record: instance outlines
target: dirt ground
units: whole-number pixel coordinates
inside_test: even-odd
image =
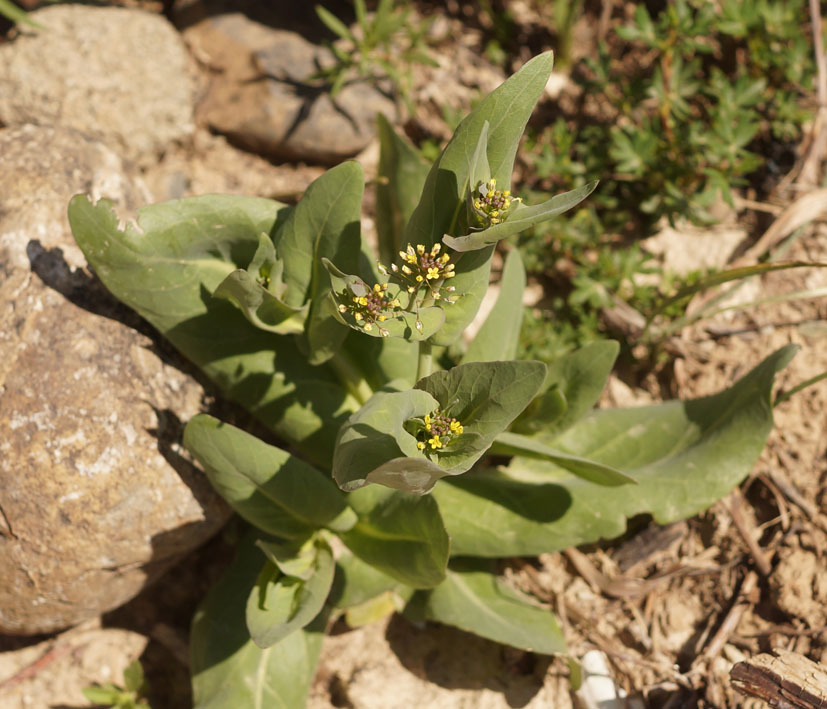
[[[819,382],[780,404],[775,410],[776,426],[750,477],[727,498],[699,516],[664,528],[636,519],[625,538],[608,544],[506,562],[502,572],[515,585],[548,604],[558,615],[573,657],[596,650],[616,688],[646,707],[758,707],[764,704],[735,693],[728,676],[734,663],[774,648],[791,649],[819,662],[827,660],[827,381]],[[396,616],[388,621],[353,630],[338,621],[327,638],[309,706],[390,709],[396,707],[574,707],[566,662],[507,648],[444,626],[416,627]],[[38,709],[88,706],[79,690],[93,682],[121,681],[124,667],[139,658],[148,676],[152,707],[190,707],[186,647],[189,621],[200,598],[232,555],[225,535],[220,535],[127,605],[95,621],[54,636],[31,638],[0,637],[0,706],[10,709]],[[781,392],[827,370],[827,270],[797,269],[756,277],[732,297],[748,302],[804,291],[811,295],[723,313],[686,327],[667,342],[668,360],[649,376],[612,378],[601,405],[634,405],[673,396],[700,397],[726,387],[769,353],[791,342],[802,349],[777,380]],[[237,191],[291,199],[319,172],[314,166],[276,165],[241,152],[201,128],[194,142],[144,172],[148,186],[161,185],[172,171],[187,171],[189,193]],[[747,225],[752,243],[766,231],[754,225],[786,221],[777,230],[788,247],[785,258],[827,263],[827,231],[820,208],[801,229],[784,228],[801,209],[800,198],[818,191],[796,172],[759,221],[747,210],[732,219]],[[470,100],[471,91],[457,93],[427,70],[416,81],[421,125],[438,126],[438,105]],[[465,30],[457,46],[437,49],[464,63],[455,73],[466,85],[489,86],[498,74],[472,60],[477,36]],[[375,163],[375,148],[361,155],[368,169]]]

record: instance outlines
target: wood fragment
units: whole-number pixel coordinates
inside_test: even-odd
[[[730,677],[736,690],[743,694],[764,700],[771,706],[780,709],[810,709],[827,707],[827,668],[800,654],[781,649],[774,649],[772,654],[763,653],[743,662],[737,663],[730,672]]]

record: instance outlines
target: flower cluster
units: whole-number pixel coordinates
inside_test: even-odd
[[[398,299],[392,298],[387,294],[388,284],[375,284],[372,289],[365,288],[365,295],[352,294],[346,291],[342,294],[342,299],[346,301],[338,306],[339,313],[350,313],[354,319],[369,333],[375,325],[382,336],[387,337],[390,333],[379,324],[387,320],[389,313],[400,308]],[[347,302],[349,297],[351,302]]]
[[[424,417],[424,429],[419,433],[420,439],[417,443],[418,450],[425,450],[427,446],[432,450],[437,450],[444,447],[455,437],[463,433],[463,426],[456,418],[450,417],[442,413],[437,409],[433,414],[429,414]]]
[[[442,291],[453,292],[453,287],[443,287],[442,283],[446,280],[455,277],[454,264],[450,263],[450,257],[447,253],[440,256],[441,244],[436,243],[429,250],[422,244],[418,244],[415,248],[409,243],[406,250],[399,252],[403,266],[391,265],[390,272],[383,264],[378,264],[379,270],[397,281],[411,294],[415,294],[423,286],[427,287],[434,300],[443,299],[447,302],[453,302],[443,295]]]
[[[491,178],[488,182],[480,182],[472,194],[474,209],[487,226],[499,224],[504,220],[513,204],[521,200],[517,198],[512,198],[510,190],[496,190],[496,179]]]

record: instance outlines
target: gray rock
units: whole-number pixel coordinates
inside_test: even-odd
[[[10,127],[28,123],[70,127],[101,139],[120,154],[142,164],[152,162],[171,142],[187,140],[194,128],[195,82],[192,62],[180,36],[171,24],[161,16],[133,9],[76,5],[60,5],[36,10],[31,17],[48,29],[41,31],[25,28],[13,40],[0,46],[0,123]]]
[[[268,27],[239,13],[230,13],[208,18],[185,29],[185,37],[217,69],[202,108],[202,115],[211,127],[245,148],[277,159],[303,160],[331,165],[355,155],[365,148],[374,136],[376,113],[382,113],[393,121],[396,108],[392,100],[366,81],[352,81],[345,86],[333,101],[320,83],[309,80],[312,74],[333,60],[328,50],[310,43],[297,33]]]
[[[74,242],[66,218],[66,204],[77,191],[106,197],[131,210],[146,197],[125,173],[120,158],[102,144],[70,129],[29,126],[0,130],[0,580],[0,633],[29,634],[51,631],[75,624],[125,603],[179,558],[217,531],[229,515],[226,507],[178,448],[178,424],[200,410],[203,391],[193,378],[159,354],[151,338],[130,327],[141,321],[118,303],[84,270],[85,259]]]

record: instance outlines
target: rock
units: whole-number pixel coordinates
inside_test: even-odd
[[[32,123],[42,125],[60,124],[101,139],[121,155],[143,164],[151,163],[170,143],[187,139],[194,129],[195,82],[192,61],[177,31],[161,16],[133,9],[76,5],[60,5],[36,10],[31,17],[48,29],[41,31],[24,28],[14,40],[0,46],[0,123],[10,126]]]
[[[355,155],[367,146],[375,134],[375,117],[378,112],[394,120],[395,103],[366,81],[355,80],[345,85],[333,102],[322,84],[309,80],[312,73],[333,61],[329,50],[312,44],[297,33],[268,27],[239,13],[227,13],[208,18],[187,28],[184,33],[187,40],[216,71],[200,113],[209,126],[244,148],[276,159],[303,160],[325,164],[333,164]]]
[[[70,129],[27,126],[0,131],[0,579],[0,633],[25,634],[48,632],[74,624],[125,603],[187,551],[209,538],[226,520],[228,512],[205,478],[181,456],[176,439],[179,423],[199,411],[203,392],[194,379],[158,353],[151,338],[129,327],[143,322],[115,300],[83,270],[86,261],[71,236],[66,217],[67,200],[78,191],[106,197],[129,209],[146,200],[143,192],[124,172],[120,159],[102,144]]]
[[[323,173],[324,169],[316,166],[290,164],[276,165],[260,157],[234,147],[222,136],[213,134],[200,127],[196,132],[191,146],[183,146],[167,151],[160,163],[144,170],[143,177],[153,196],[153,201],[165,201],[194,195],[213,194],[237,194],[259,196],[284,202],[295,203],[307,188],[309,184]]]

